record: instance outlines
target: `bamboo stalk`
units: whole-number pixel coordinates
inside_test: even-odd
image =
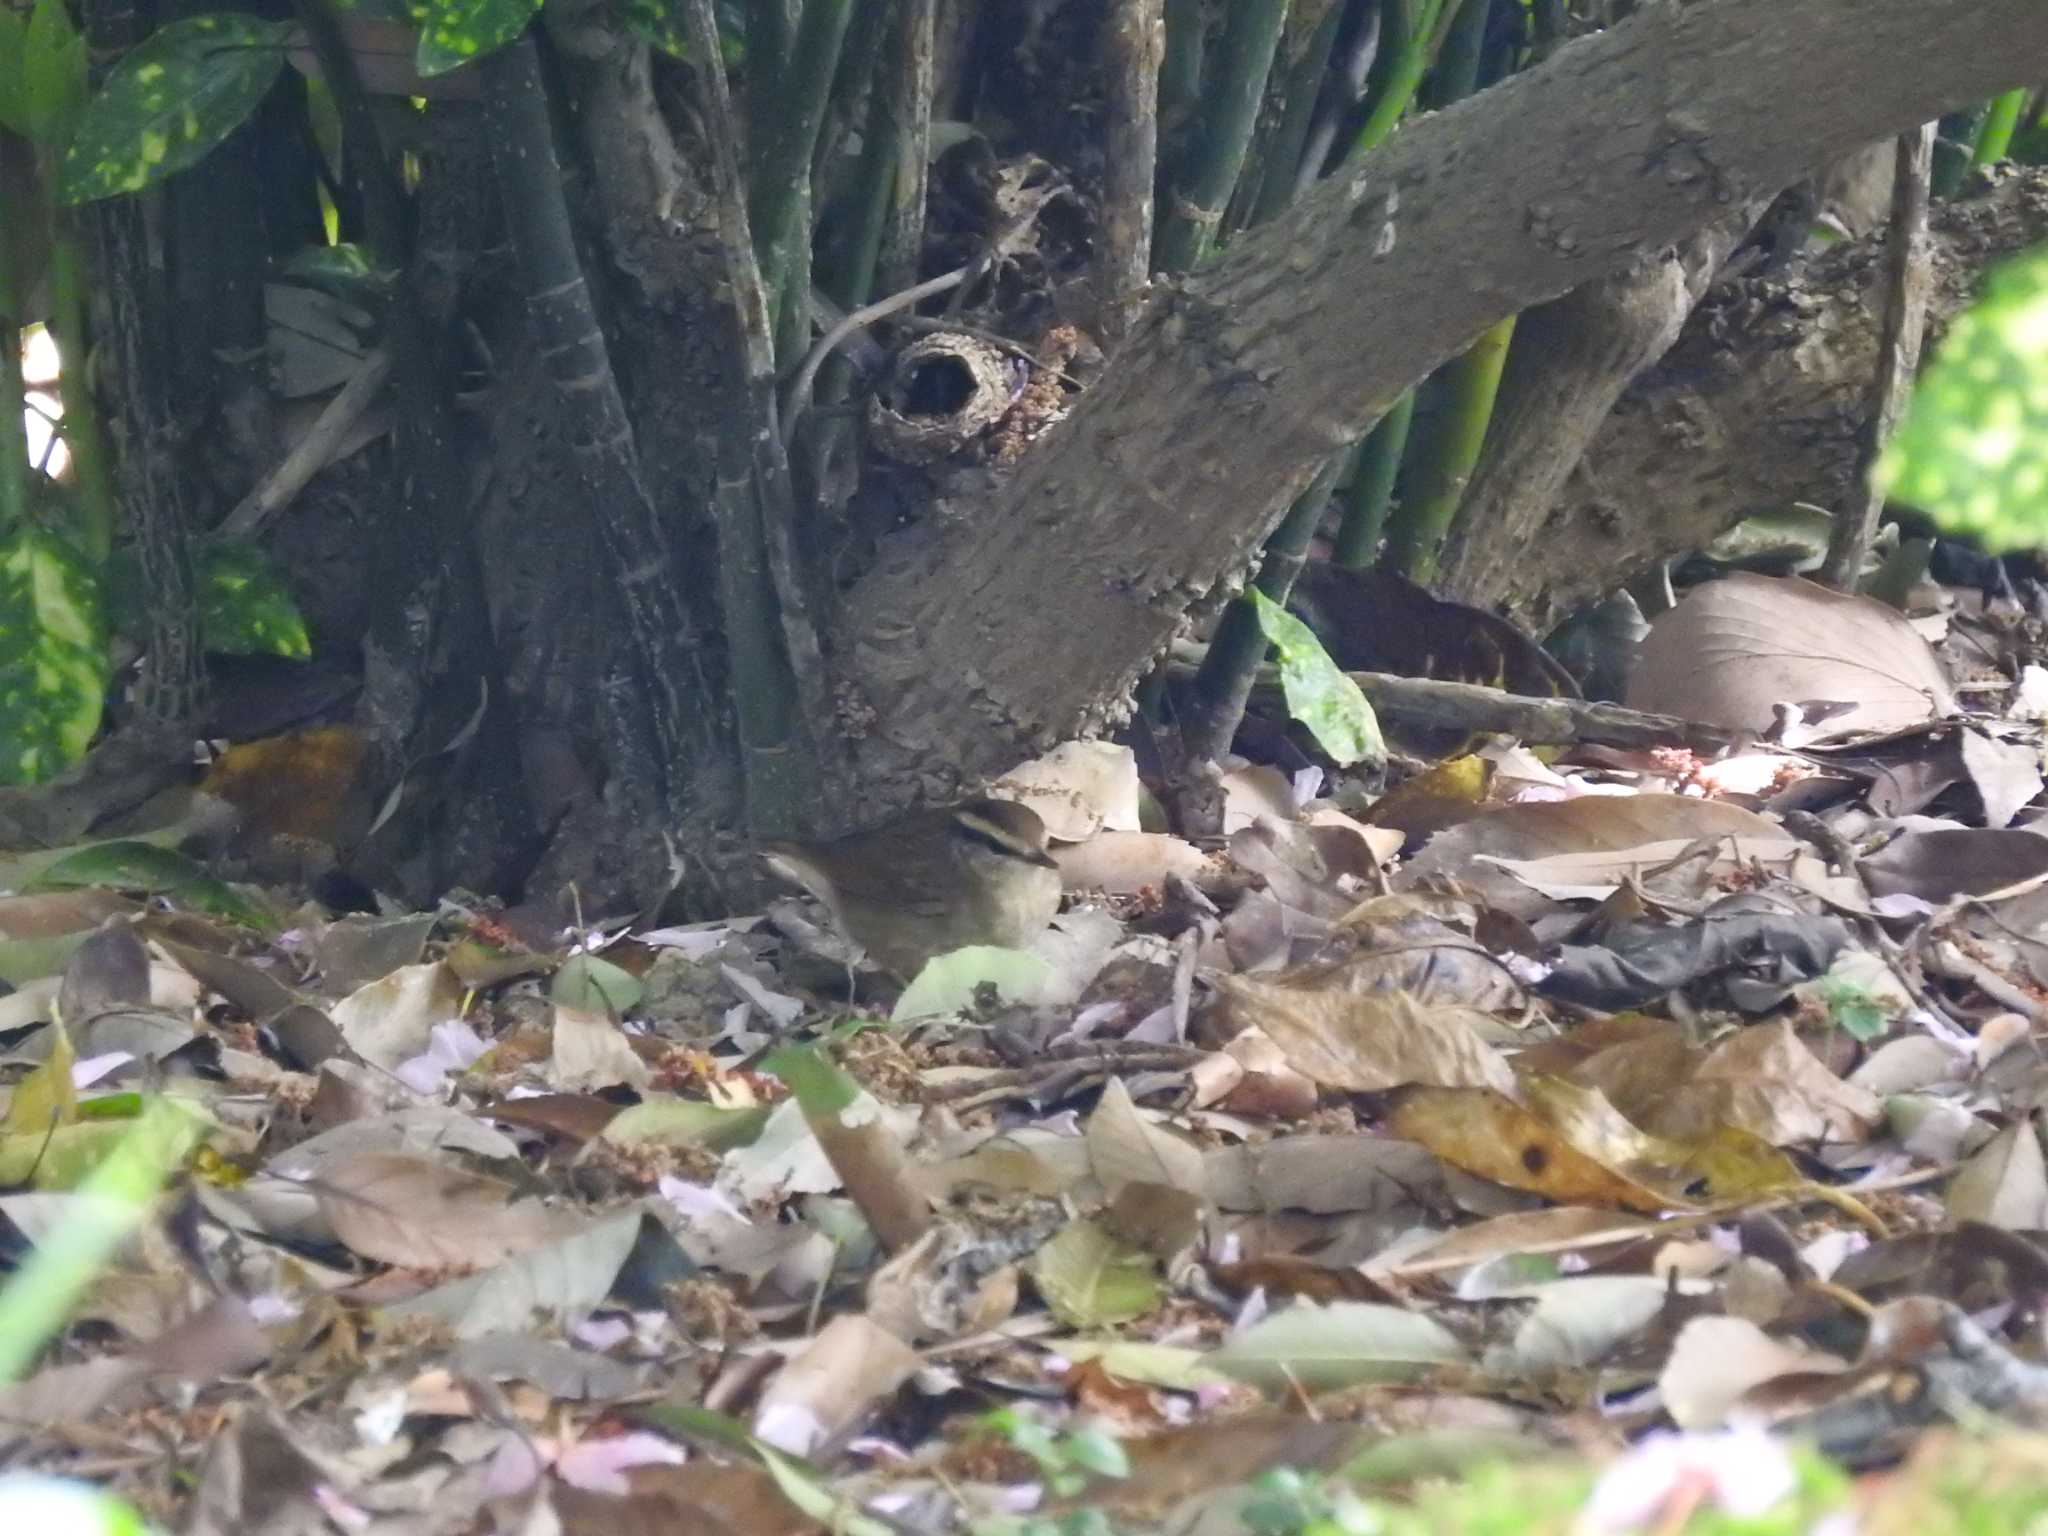
[[[766,107],[766,122],[755,116],[747,206],[759,268],[769,284],[768,298],[778,349],[786,358],[808,343],[810,169],[853,5],[852,0],[808,0],[791,43],[787,68],[779,72],[774,102]],[[721,69],[714,52],[703,69],[706,76]]]
[[[1243,222],[1249,225],[1264,222],[1290,203],[1299,192],[1299,178],[1315,121],[1323,84],[1344,15],[1344,6],[1333,3],[1318,23],[1312,36],[1289,71],[1280,95],[1280,118],[1259,149],[1256,189],[1243,208]]]
[[[1385,143],[1415,98],[1421,84],[1457,16],[1456,6],[1441,0],[1414,0],[1417,10],[1399,42],[1388,78],[1354,140],[1349,155],[1354,159]]]
[[[1191,687],[1193,718],[1184,735],[1190,762],[1214,761],[1228,751],[1244,713],[1260,665],[1268,652],[1268,642],[1250,600],[1239,596],[1227,606]],[[1333,458],[1300,495],[1266,543],[1255,587],[1276,604],[1285,605],[1306,559],[1307,550],[1327,506],[1344,456]]]
[[[10,536],[27,523],[30,467],[24,410],[25,386],[22,365],[22,337],[17,290],[21,285],[15,266],[16,241],[11,231],[0,235],[0,412],[5,414],[0,423],[0,535]]]
[[[1971,159],[1972,168],[1986,167],[2009,157],[2014,136],[2020,124],[2028,93],[2024,88],[2005,93],[1993,100],[1982,124]]]
[[[118,515],[111,460],[98,403],[90,387],[87,355],[86,276],[82,232],[74,215],[53,211],[50,263],[52,314],[51,334],[58,347],[60,393],[64,409],[64,438],[69,452],[89,555],[102,560],[111,552]]]
[[[1413,418],[1416,397],[1412,390],[1404,392],[1368,435],[1361,447],[1334,550],[1335,563],[1348,568],[1367,568],[1377,560]]]
[[[699,72],[723,244],[741,342],[739,374],[746,398],[720,422],[715,500],[720,536],[720,591],[733,667],[732,698],[748,760],[746,791],[750,824],[758,836],[814,825],[825,766],[814,731],[826,730],[831,719],[821,649],[802,578],[796,538],[796,496],[780,435],[775,394],[775,349],[758,237],[751,231],[741,179],[736,127],[723,69],[714,61]],[[686,17],[694,45],[716,61],[716,23],[711,0],[687,0]]]
[[[1205,0],[1163,0],[1164,44],[1157,89],[1157,109],[1161,140],[1158,170],[1157,201],[1165,202],[1185,158],[1201,92],[1206,39]]]
[[[1418,486],[1389,520],[1386,567],[1424,586],[1434,577],[1441,549],[1483,446],[1515,324],[1512,316],[1487,329],[1466,353],[1443,367],[1449,406],[1416,444],[1417,456],[1411,472]]]
[[[1245,159],[1288,8],[1288,0],[1239,0],[1231,7],[1217,51],[1216,69],[1204,95],[1206,103],[1197,138],[1176,181],[1173,198],[1161,220],[1153,255],[1154,269],[1172,274],[1192,270],[1210,251]]]
[[[916,282],[922,261],[930,162],[930,142],[935,82],[936,0],[897,0],[897,31],[886,82],[880,82],[889,110],[887,119],[894,162],[872,291],[897,292]]]

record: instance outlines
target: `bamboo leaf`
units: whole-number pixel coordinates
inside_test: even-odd
[[[1321,747],[1340,765],[1384,761],[1385,748],[1374,712],[1355,682],[1335,665],[1309,627],[1255,587],[1249,591],[1262,630],[1275,649],[1289,713],[1312,733]]]
[[[71,545],[45,530],[26,525],[0,541],[0,744],[0,783],[37,783],[78,761],[98,727],[107,677],[105,616],[97,576]]]
[[[267,92],[283,64],[288,25],[233,11],[192,16],[165,26],[123,58],[85,107],[63,162],[58,198],[74,204],[139,189],[196,163],[248,117]]]

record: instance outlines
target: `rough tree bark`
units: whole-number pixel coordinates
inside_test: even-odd
[[[1501,318],[1682,240],[1739,205],[1877,138],[2021,83],[2048,45],[2048,7],[2035,0],[1699,0],[1651,5],[1615,30],[1566,47],[1544,66],[1413,127],[1281,218],[1236,242],[1210,269],[1155,296],[1100,382],[970,518],[905,540],[848,595],[839,647],[876,717],[860,752],[876,804],[904,803],[1117,716],[1137,676],[1214,584],[1241,566],[1320,463],[1365,430],[1401,391]]]
[[[1780,275],[1735,281],[1701,305],[1675,347],[1622,396],[1548,514],[1522,538],[1517,561],[1495,560],[1463,571],[1449,595],[1511,613],[1539,631],[1571,608],[1661,559],[1698,549],[1742,518],[1803,502],[1825,507],[1846,506],[1852,490],[1882,312],[1883,233],[1800,258]],[[1936,205],[1930,220],[1935,289],[1930,296],[1929,342],[1969,300],[1986,265],[2048,239],[2048,171],[2010,172],[1983,194]]]

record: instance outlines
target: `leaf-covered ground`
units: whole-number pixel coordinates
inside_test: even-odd
[[[214,879],[167,847],[176,836],[0,859],[0,1037],[11,1087],[0,1135],[0,1398],[12,1500],[57,1496],[25,1476],[51,1473],[116,1492],[166,1532],[885,1532],[1848,1531],[2021,1529],[2048,1509],[2048,1367],[2040,1362],[2048,1254],[2041,1022],[2048,1017],[2048,823],[2037,831],[2048,693],[2037,617],[1966,592],[1913,616],[1752,575],[1705,587],[1657,623],[1629,701],[1723,729],[1731,749],[1401,738],[1394,791],[1252,763],[1227,772],[1220,843],[1165,833],[1125,750],[1077,743],[996,786],[1041,811],[1064,869],[1067,909],[1031,952],[963,951],[900,990],[855,965],[804,900],[716,923],[659,929],[451,899],[434,912],[343,915]]]

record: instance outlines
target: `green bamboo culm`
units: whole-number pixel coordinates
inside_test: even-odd
[[[1153,267],[1164,274],[1191,271],[1209,253],[1245,160],[1288,8],[1288,0],[1239,0],[1231,6],[1212,69],[1205,63],[1204,109],[1167,207],[1163,209],[1153,253]]]
[[[1425,586],[1434,578],[1440,552],[1483,446],[1516,320],[1511,316],[1486,330],[1467,352],[1439,371],[1445,382],[1446,409],[1414,443],[1415,452],[1409,470],[1413,491],[1390,518],[1384,567]]]
[[[1984,120],[1988,115],[1988,103],[1943,116],[1939,121],[1930,184],[1930,195],[1938,199],[1953,198],[1961,189],[1964,177],[1971,167]]]
[[[1158,203],[1167,203],[1200,99],[1206,35],[1206,12],[1204,0],[1163,0],[1164,50],[1158,75],[1156,118],[1160,139],[1158,159]]]
[[[16,274],[16,232],[0,228],[0,413],[5,413],[0,422],[0,540],[11,536],[25,524],[28,509],[30,469],[24,412],[25,386],[22,368],[22,333],[19,325],[18,282]]]
[[[1369,434],[1360,447],[1333,553],[1336,565],[1354,569],[1368,568],[1377,560],[1413,418],[1415,403],[1414,391],[1405,391]]]
[[[104,429],[89,383],[84,339],[86,324],[86,268],[80,220],[69,211],[53,217],[50,274],[52,301],[52,336],[58,346],[64,437],[72,465],[72,480],[82,512],[80,524],[87,555],[102,561],[110,554],[117,522],[116,499]]]
[[[752,120],[754,155],[748,190],[748,213],[758,261],[769,287],[769,304],[774,317],[779,362],[789,360],[783,352],[801,353],[809,338],[810,169],[853,7],[853,0],[808,0],[789,46],[787,67],[777,72],[778,86],[771,103],[749,92],[749,110],[765,112],[766,120]]]
[[[1470,95],[1477,89],[1489,15],[1494,0],[1446,0],[1450,8],[1438,23],[1446,29],[1425,89],[1420,93],[1424,105],[1431,110],[1440,110]]]
[[[1383,79],[1378,81],[1372,103],[1348,154],[1353,160],[1385,142],[1415,99],[1425,77],[1445,41],[1459,12],[1452,0],[1415,0],[1415,9],[1404,27],[1399,22],[1400,5],[1390,8],[1390,35],[1383,40],[1383,53],[1391,49],[1391,63]]]
[[[1265,659],[1270,644],[1249,599],[1239,596],[1225,608],[1191,688],[1196,713],[1184,736],[1191,760],[1219,759],[1229,748],[1248,701],[1259,663]],[[1277,604],[1285,606],[1347,456],[1335,456],[1299,496],[1265,543],[1255,587]]]
[[[1972,168],[1980,168],[1994,164],[2010,156],[2014,136],[2019,126],[2029,92],[2023,88],[2008,92],[1992,101],[1982,123],[1971,158]]]
[[[1333,4],[1318,24],[1313,36],[1288,74],[1279,121],[1264,147],[1262,170],[1246,222],[1253,225],[1265,222],[1290,203],[1295,195],[1301,158],[1314,122],[1320,89],[1344,15],[1344,6]]]
[[[1425,586],[1434,576],[1440,552],[1483,447],[1514,327],[1512,316],[1485,331],[1466,353],[1437,372],[1444,408],[1408,446],[1406,477],[1411,490],[1397,510],[1385,514],[1386,547],[1383,566]],[[1435,66],[1426,99],[1431,108],[1447,107],[1476,90],[1493,0],[1446,0],[1431,29],[1427,49]],[[1361,542],[1372,529],[1369,523],[1358,532]]]

